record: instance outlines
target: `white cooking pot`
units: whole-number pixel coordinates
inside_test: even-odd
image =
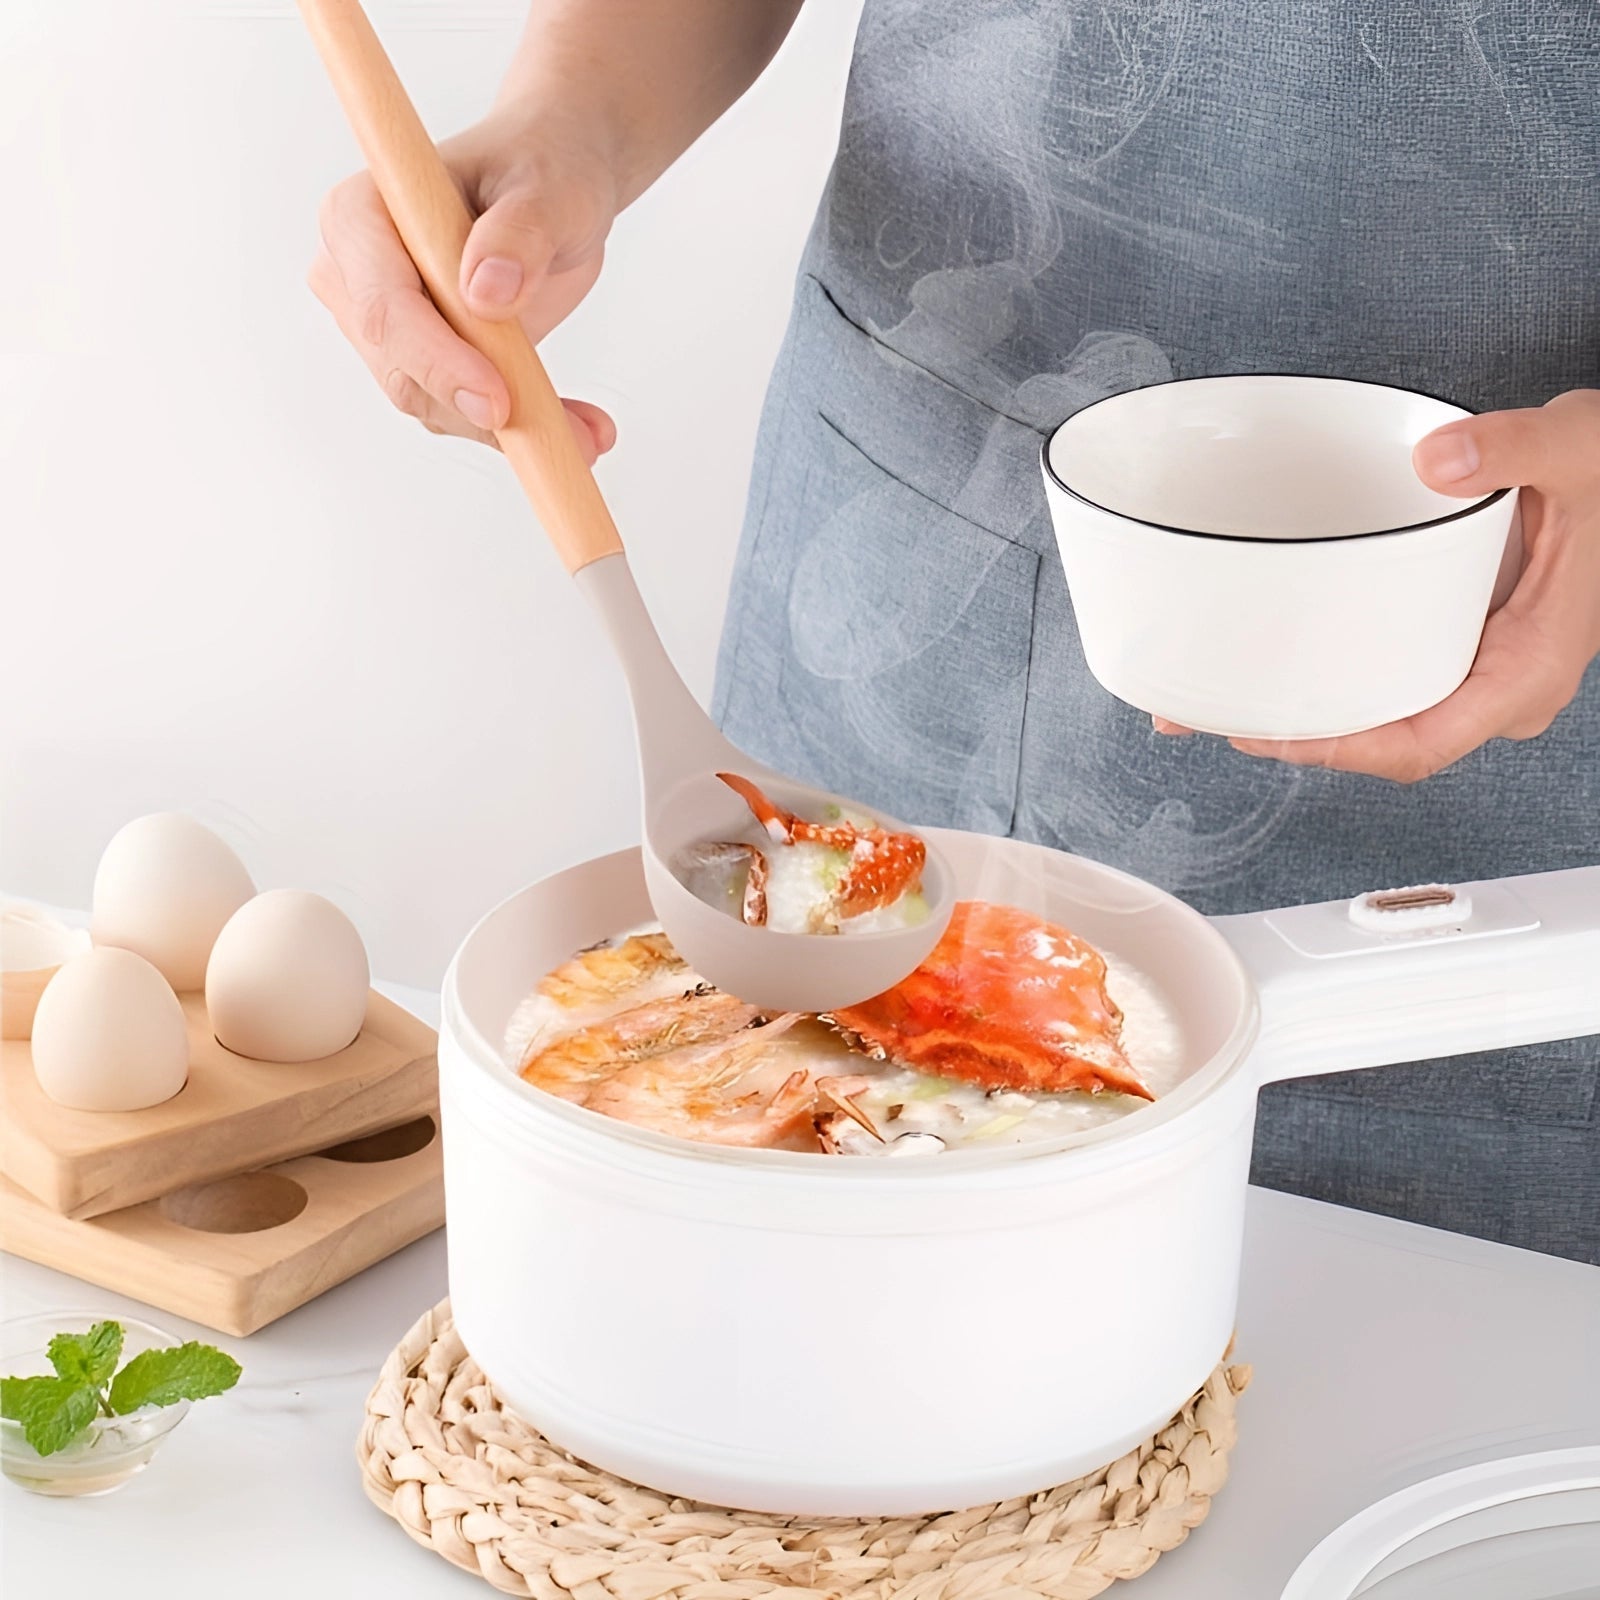
[[[1087,664],[1104,688],[1140,709],[1202,731],[1238,737],[1299,738],[1342,736],[1415,714],[1447,697],[1468,675],[1491,604],[1503,599],[1520,568],[1521,536],[1508,539],[1518,496],[1512,490],[1469,501],[1434,493],[1415,476],[1411,449],[1423,435],[1470,412],[1425,395],[1371,383],[1287,375],[1242,375],[1169,382],[1111,396],[1077,411],[1048,438],[1041,455],[1046,495]]]
[[[1600,867],[1466,886],[1451,904],[1394,911],[1338,903],[1209,920],[1159,890],[1104,866],[1028,844],[932,830],[967,896],[1013,903],[1066,925],[1146,973],[1178,1016],[1187,1071],[1178,1088],[1122,1120],[1052,1142],[897,1161],[713,1148],[655,1135],[561,1102],[523,1083],[501,1058],[507,1020],[541,975],[582,947],[650,917],[638,851],[621,852],[561,872],[506,900],[469,935],[445,979],[439,1052],[451,1301],[464,1340],[510,1405],[589,1463],[672,1493],[755,1510],[823,1515],[901,1515],[972,1505],[1042,1488],[1105,1464],[1164,1424],[1210,1372],[1232,1336],[1256,1092],[1265,1080],[1600,1032]]]

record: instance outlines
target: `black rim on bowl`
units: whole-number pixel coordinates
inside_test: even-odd
[[[1356,385],[1435,401],[1472,415],[1476,413],[1454,401],[1425,391],[1327,374],[1272,372],[1249,372],[1169,380],[1107,395],[1078,409],[1049,431],[1041,446],[1041,464],[1046,475],[1062,492],[1082,504],[1123,521],[1162,532],[1188,537],[1262,545],[1299,545],[1396,536],[1436,527],[1476,514],[1511,492],[1506,487],[1465,502],[1460,508],[1429,519],[1387,528],[1358,530],[1348,533],[1299,536],[1234,534],[1189,528],[1149,520],[1102,504],[1069,485],[1055,469],[1050,458],[1052,445],[1061,431],[1089,411],[1146,390],[1191,384],[1274,378]]]

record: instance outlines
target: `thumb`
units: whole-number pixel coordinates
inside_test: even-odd
[[[1435,491],[1452,496],[1473,497],[1504,488],[1546,484],[1550,471],[1558,422],[1547,409],[1532,408],[1491,412],[1447,424],[1422,438],[1413,449],[1413,465],[1422,481]]]
[[[499,198],[476,220],[463,251],[460,287],[471,311],[489,320],[505,320],[523,312],[558,253],[558,241],[552,229],[548,206],[536,192],[515,189]]]

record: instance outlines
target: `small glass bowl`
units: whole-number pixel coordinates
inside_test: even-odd
[[[148,1406],[123,1416],[97,1416],[84,1434],[60,1451],[41,1457],[26,1440],[21,1423],[0,1418],[0,1473],[27,1490],[49,1496],[92,1496],[114,1491],[146,1466],[162,1442],[188,1412],[191,1402],[182,1401],[167,1407]],[[13,1319],[0,1324],[0,1376],[52,1375],[46,1347],[55,1333],[86,1333],[96,1322],[108,1319],[76,1313],[56,1313]],[[118,1316],[125,1337],[118,1368],[141,1351],[180,1344],[184,1341],[146,1322]]]

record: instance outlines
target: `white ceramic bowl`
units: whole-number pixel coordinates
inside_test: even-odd
[[[1412,447],[1423,435],[1470,412],[1412,391],[1349,380],[1282,375],[1242,375],[1178,381],[1113,395],[1073,414],[1047,440],[1041,456],[1047,499],[1088,666],[1103,687],[1137,708],[1201,731],[1237,737],[1311,738],[1347,735],[1414,714],[1447,698],[1469,672],[1502,570],[1512,577],[1521,545],[1508,543],[1517,496],[1507,489],[1473,501],[1442,496],[1422,485],[1411,464]]]

